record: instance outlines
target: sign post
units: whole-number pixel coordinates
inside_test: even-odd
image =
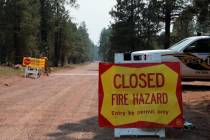
[[[175,127],[179,128],[183,127],[183,113],[182,106],[181,85],[181,81],[179,73],[179,64],[174,62],[154,63],[130,64],[121,62],[121,64],[108,64],[100,63],[99,66],[99,126],[111,128],[115,128],[114,133],[115,137],[134,135],[134,136],[143,135],[156,135],[162,138],[166,137],[165,136],[165,127]]]

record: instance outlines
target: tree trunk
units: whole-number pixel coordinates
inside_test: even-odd
[[[64,67],[65,61],[65,56],[64,52],[62,52],[61,57],[61,66]]]
[[[58,22],[59,13],[59,4],[57,0],[56,7],[56,14],[57,18],[55,24],[55,28],[57,28],[55,32],[55,36],[54,49],[54,66],[57,67],[58,67],[59,61],[59,53],[60,55],[59,49],[60,51],[59,46],[60,48],[59,43],[59,28],[58,30],[59,26],[59,20]]]
[[[58,38],[58,33],[56,30],[55,34],[55,38],[54,47],[54,66],[57,67],[58,67],[59,59],[59,53],[58,55],[59,51],[59,47]]]
[[[59,58],[61,62],[61,65],[63,68],[65,59],[64,51],[65,51],[63,42],[62,41],[62,36],[63,38],[62,33],[62,27],[60,27],[59,34]]]
[[[49,53],[47,46],[48,28],[47,30],[48,26],[47,28],[48,24],[47,26],[47,20],[45,16],[46,16],[46,15],[45,11],[46,13],[45,7],[46,5],[44,0],[40,0],[41,5],[40,12],[41,16],[40,25],[40,33],[41,33],[40,37],[41,35],[40,39],[41,37],[40,50],[41,54],[45,54],[43,55],[48,56],[49,56],[48,52]]]
[[[134,10],[135,5],[134,0],[132,0],[131,3],[131,8],[132,6],[131,11],[131,22],[130,20],[131,24],[130,22],[131,26],[131,31],[132,29],[131,34],[131,41],[130,39],[131,50],[128,52],[132,51],[130,52],[135,51],[136,51],[136,48],[137,50],[135,43],[136,45],[136,39],[135,28],[134,13],[135,13]]]
[[[169,48],[170,44],[170,31],[171,17],[171,11],[168,5],[170,4],[166,4],[165,15],[165,34],[164,49],[165,49]]]
[[[15,3],[15,11],[16,15],[15,16],[15,20],[13,32],[14,46],[15,54],[14,58],[15,56],[15,64],[21,64],[22,58],[23,57],[21,51],[19,40],[20,38],[19,39],[20,27],[20,19],[19,19],[20,17],[16,14],[19,13],[16,2]]]

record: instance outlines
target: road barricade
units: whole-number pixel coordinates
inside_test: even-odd
[[[99,117],[99,127],[115,128],[115,137],[119,137],[125,135],[157,135],[161,137],[165,137],[165,128],[169,127],[176,128],[183,128],[183,114],[181,88],[180,68],[179,63],[174,62],[154,63],[139,63],[134,64],[130,62],[126,63],[119,64],[113,64],[99,63],[99,109],[98,113]]]
[[[40,75],[41,70],[45,68],[45,66],[46,60],[43,58],[40,59],[28,57],[24,57],[23,60],[23,66],[25,67],[24,76],[27,77],[31,74],[36,78],[38,78]]]

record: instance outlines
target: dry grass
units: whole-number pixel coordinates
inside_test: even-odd
[[[0,76],[10,76],[19,75],[23,74],[23,69],[22,68],[16,69],[12,67],[4,66],[0,66]]]
[[[0,77],[5,76],[9,77],[8,76],[23,75],[24,71],[24,68],[19,68],[17,69],[12,67],[4,66],[0,66]],[[76,64],[70,64],[63,67],[50,67],[51,71],[52,72],[56,72],[60,70],[67,69],[72,69],[83,65],[87,65],[89,63],[87,62],[88,63]]]

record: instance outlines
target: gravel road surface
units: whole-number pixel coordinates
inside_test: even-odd
[[[42,76],[38,79],[25,78],[21,77],[0,77],[0,140],[78,140],[109,140],[113,139],[113,129],[99,128],[97,120],[98,101],[98,96],[97,92],[98,88],[98,63],[92,63],[87,65],[77,67],[73,69],[65,69],[52,74],[48,77],[46,76]],[[185,118],[193,123],[197,127],[192,130],[170,129],[167,129],[167,139],[177,139],[210,140],[210,82],[188,82],[182,83],[183,87],[183,100]],[[136,139],[143,140],[155,140],[160,138],[152,138],[150,137],[146,138],[140,137],[138,138],[134,137],[132,138],[119,138],[123,140],[132,140]]]

